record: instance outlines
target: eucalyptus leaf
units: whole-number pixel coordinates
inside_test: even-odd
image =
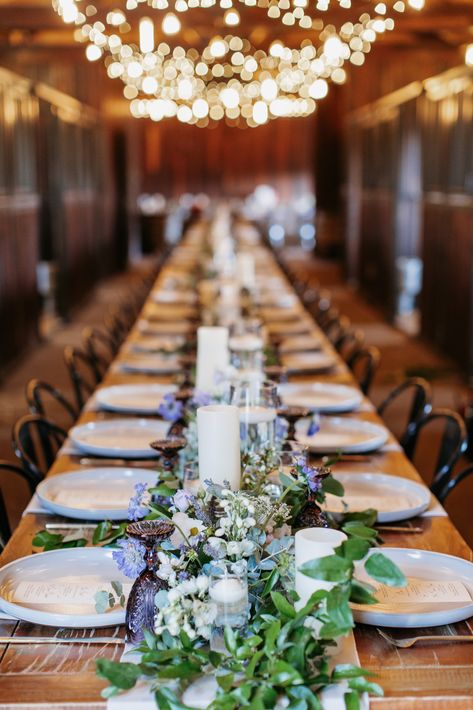
[[[94,593],[95,609],[98,614],[105,613],[109,608],[109,593],[105,590],[101,590]]]
[[[107,659],[97,659],[97,672],[100,677],[106,679],[113,685],[122,690],[130,690],[136,683],[141,674],[140,666],[132,663],[124,663],[111,661]]]
[[[322,484],[321,488],[324,493],[329,493],[338,497],[342,497],[345,491],[343,485],[336,479],[332,475],[328,475],[322,480]]]
[[[377,581],[390,586],[399,587],[403,587],[407,585],[407,581],[405,576],[401,570],[387,557],[381,553],[375,552],[367,559],[364,565],[366,571],[371,577]]]
[[[353,568],[351,561],[336,555],[323,557],[304,563],[299,569],[300,572],[311,578],[326,581],[338,583],[348,581],[352,572]]]

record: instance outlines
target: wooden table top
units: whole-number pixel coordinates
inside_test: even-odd
[[[124,649],[120,646],[103,646],[34,645],[34,636],[84,636],[92,630],[53,629],[19,621],[0,621],[0,635],[31,636],[31,645],[21,646],[3,645],[0,649],[0,708],[34,708],[45,704],[58,710],[68,708],[105,708],[105,702],[100,696],[100,691],[106,684],[95,675],[95,660],[102,657],[118,660]],[[431,710],[473,708],[473,644],[441,644],[418,646],[408,649],[395,649],[381,638],[374,627],[357,625],[355,636],[361,665],[376,674],[376,679],[385,690],[385,698],[371,700],[371,707],[386,710],[408,710],[427,707]],[[469,560],[473,559],[472,552],[447,516],[414,518],[404,525],[423,528],[421,533],[383,533],[386,546],[416,548],[450,554]],[[419,481],[419,475],[391,437],[389,450],[372,454],[369,462],[343,463],[343,470],[364,471],[377,470]],[[22,519],[1,557],[2,565],[32,553],[32,538],[46,523],[65,520],[49,515],[27,514]],[[126,383],[172,382],[172,378],[119,372],[117,365],[124,357],[130,340],[137,336],[133,329],[100,387]],[[314,381],[330,381],[353,385],[353,376],[324,338],[324,349],[338,359],[335,373],[310,377]],[[48,476],[80,468],[79,456],[59,455]],[[155,287],[159,287],[170,271],[184,262],[182,248],[177,248],[158,277]],[[435,634],[473,633],[471,621],[434,628]],[[79,423],[120,416],[86,407],[80,418]],[[353,416],[379,423],[377,415],[365,400],[365,406]],[[265,275],[271,271],[282,274],[273,257],[266,254],[264,261]],[[125,637],[124,627],[100,629],[100,635]],[[319,337],[324,337],[311,320],[308,327]],[[399,636],[415,635],[404,630]],[[309,318],[298,305],[303,317]]]

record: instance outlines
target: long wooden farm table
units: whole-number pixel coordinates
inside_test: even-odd
[[[34,636],[87,636],[92,630],[53,629],[19,621],[3,620],[0,624],[0,635],[5,636],[31,636],[31,644],[24,646],[0,645],[0,708],[32,708],[46,706],[56,708],[105,708],[105,701],[99,696],[104,684],[95,674],[95,660],[100,657],[119,659],[124,648],[120,646],[35,645]],[[473,644],[448,644],[448,636],[454,633],[473,633],[469,620],[458,624],[436,628],[434,632],[446,635],[445,643],[419,646],[403,650],[392,647],[381,638],[374,627],[358,625],[355,634],[361,665],[377,674],[377,680],[385,690],[385,698],[371,700],[371,708],[383,710],[407,710],[427,707],[431,710],[473,708]],[[421,517],[405,523],[422,529],[421,533],[387,533],[383,535],[386,545],[436,551],[472,560],[472,552],[446,515]],[[366,461],[342,465],[344,470],[363,471],[377,470],[419,481],[420,477],[392,438],[389,445]],[[31,513],[24,516],[1,557],[2,565],[32,553],[32,540],[36,532],[44,527],[46,522],[61,522],[65,519]],[[198,234],[194,229],[193,239],[188,239],[175,250],[157,278],[155,289],[177,269],[192,270]],[[127,341],[100,386],[127,383],[172,382],[170,377],[152,377],[120,372],[119,364],[128,346]],[[353,385],[353,376],[324,338],[324,348],[337,357],[337,367],[334,373],[309,378],[315,381],[330,381]],[[285,278],[270,252],[261,246],[256,248],[259,272]],[[63,472],[86,467],[79,464],[80,455],[60,454],[48,475],[53,476]],[[89,405],[78,420],[83,423],[100,419],[113,419],[115,415],[98,411]],[[375,423],[379,417],[366,400],[360,412],[352,415]],[[100,630],[100,636],[124,636],[124,627]],[[301,305],[301,313],[314,333],[323,337]],[[136,336],[136,328],[128,337],[128,341]],[[286,290],[293,290],[286,280]]]

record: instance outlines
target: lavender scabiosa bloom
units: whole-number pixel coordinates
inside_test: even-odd
[[[128,516],[129,520],[136,521],[141,519],[148,515],[150,511],[149,507],[144,503],[144,498],[147,493],[147,483],[137,483],[134,487],[135,491],[135,495],[130,499],[128,509]]]
[[[191,405],[196,408],[209,405],[212,401],[212,396],[204,391],[195,390],[194,394],[191,400]]]
[[[183,403],[175,399],[174,395],[171,393],[169,393],[164,396],[163,400],[158,409],[158,414],[165,420],[174,422],[178,420],[182,417],[183,413]]]
[[[117,545],[120,549],[113,551],[112,556],[118,567],[125,575],[131,578],[135,578],[145,569],[146,565],[144,561],[144,556],[146,549],[144,545],[139,541],[128,538],[126,539],[117,541]]]

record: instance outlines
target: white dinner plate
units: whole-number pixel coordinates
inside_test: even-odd
[[[264,307],[259,310],[262,318],[266,323],[281,322],[290,322],[300,317],[300,311],[294,306],[284,309],[272,306],[273,307]]]
[[[124,576],[113,559],[111,549],[94,547],[92,548],[75,548],[45,552],[18,559],[0,568],[0,607],[3,612],[25,621],[48,626],[72,628],[93,628],[119,625],[125,623],[125,608],[118,606],[104,613],[97,613],[95,607],[94,594],[101,590],[112,591],[111,582],[116,580],[122,584],[124,593],[128,596],[131,586],[131,580]]]
[[[358,408],[362,401],[362,396],[359,390],[353,387],[336,384],[322,383],[284,383],[279,386],[279,391],[284,405],[305,407],[315,411],[324,413],[341,412],[349,412]]]
[[[109,411],[144,414],[156,414],[159,407],[163,400],[164,396],[168,393],[176,391],[177,386],[169,384],[144,384],[130,385],[126,384],[112,386],[99,389],[95,395],[95,399],[100,408]]]
[[[261,294],[257,299],[261,307],[272,307],[282,309],[291,308],[298,303],[298,297],[289,292],[280,294],[274,293],[269,293]]]
[[[296,373],[298,372],[305,373],[325,372],[333,368],[336,364],[335,358],[330,354],[320,351],[309,353],[298,353],[283,355],[281,358],[281,363],[289,372]]]
[[[273,322],[267,324],[267,329],[270,334],[278,336],[293,335],[305,335],[310,333],[310,327],[306,322],[297,318],[293,321]]]
[[[141,333],[153,335],[187,335],[191,330],[191,324],[186,321],[170,322],[161,322],[151,321],[144,319],[140,319],[138,322],[138,329]]]
[[[74,471],[49,477],[40,483],[36,490],[38,496],[44,508],[58,515],[81,520],[126,520],[128,516],[128,504],[134,493],[134,488],[137,483],[145,483],[150,487],[156,484],[157,474],[147,469],[116,467],[103,467]]]
[[[167,374],[173,374],[179,372],[182,368],[179,357],[173,356],[161,356],[158,354],[136,353],[130,353],[118,361],[119,369],[125,372],[136,373],[141,373],[158,375]]]
[[[161,304],[186,305],[193,305],[196,301],[196,295],[192,292],[188,291],[170,290],[165,290],[162,289],[151,292],[151,298],[154,303]]]
[[[284,339],[280,344],[278,349],[281,354],[285,354],[310,351],[316,351],[322,349],[322,343],[320,339],[313,335],[303,335],[301,336],[295,336]]]
[[[195,310],[193,307],[184,305],[184,306],[169,304],[157,304],[149,302],[145,307],[144,312],[144,317],[156,321],[178,321],[193,317],[195,314]]]
[[[96,421],[74,427],[69,431],[69,437],[73,444],[81,451],[91,454],[103,456],[129,458],[153,458],[158,455],[150,446],[151,441],[161,438],[166,437],[169,427],[169,422],[154,420],[133,418],[135,419],[119,419],[108,421]]]
[[[421,514],[428,508],[431,498],[431,493],[425,485],[400,477],[377,472],[367,473],[342,472],[337,470],[332,476],[343,485],[345,493],[341,498],[327,493],[323,509],[336,516],[345,512],[359,512],[372,507],[378,511],[377,523],[388,523],[408,519]]]
[[[377,450],[383,446],[388,439],[389,433],[385,427],[365,421],[351,418],[331,417],[321,416],[320,421],[320,429],[313,436],[306,435],[310,423],[308,419],[299,420],[296,425],[296,437],[299,442],[308,446],[311,451],[318,453],[365,453]]]
[[[427,601],[423,599],[404,599],[400,596],[393,601],[374,605],[364,605],[352,604],[354,619],[358,622],[378,626],[406,628],[435,626],[454,623],[473,616],[473,563],[460,558],[440,553],[406,548],[387,548],[383,547],[379,551],[391,559],[403,572],[408,579],[410,589],[414,590],[417,579],[445,585],[461,582],[464,586],[464,601],[457,595],[457,601],[451,596],[449,601]],[[356,577],[361,580],[372,583],[363,568],[363,562],[356,562]],[[398,594],[405,595],[401,588]],[[372,554],[378,550],[370,550]],[[448,644],[448,635],[445,640]]]
[[[185,344],[185,338],[181,336],[174,336],[170,335],[166,336],[151,336],[141,336],[135,339],[130,342],[129,349],[136,352],[155,353],[163,352],[170,353],[174,353]]]

